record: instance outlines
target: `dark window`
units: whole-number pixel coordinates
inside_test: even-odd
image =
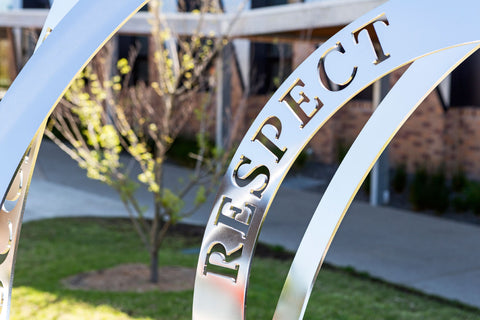
[[[202,0],[179,0],[177,3],[178,11],[181,12],[190,12],[194,10],[199,10],[201,6]]]
[[[50,5],[49,0],[23,0],[23,8],[50,8]]]
[[[478,90],[478,86],[480,83],[480,52],[477,51],[460,65],[460,66],[451,73],[451,101],[450,105],[454,107],[473,106],[480,106],[480,90]]]
[[[288,44],[258,43],[254,42],[251,45],[251,65],[250,92],[253,94],[266,94],[276,90],[278,87],[292,71],[292,46]],[[251,7],[253,9],[270,6],[288,4],[288,0],[252,0]]]
[[[206,2],[203,0],[178,0],[177,3],[177,10],[180,12],[190,12],[194,10],[200,10],[202,6],[202,2],[205,9],[205,4],[209,3],[209,6],[214,7],[218,10],[223,11],[223,2],[222,0],[212,1],[210,3]]]
[[[251,3],[251,7],[252,9],[264,7],[271,6],[281,5],[288,4],[288,1],[286,0],[252,0]]]
[[[130,50],[134,47],[138,50],[138,55],[133,67],[132,74],[132,82],[135,83],[139,81],[147,82],[149,77],[148,70],[148,56],[149,50],[148,41],[148,37],[136,36],[130,36],[120,35],[118,41],[118,59],[124,58],[128,59]]]
[[[251,77],[250,81],[251,85],[250,89],[252,94],[265,94],[275,91],[279,86],[291,72],[292,66],[292,49],[290,44],[253,43],[251,44]]]

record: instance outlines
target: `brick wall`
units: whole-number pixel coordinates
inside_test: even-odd
[[[325,163],[336,163],[339,159],[339,148],[345,147],[349,147],[357,136],[372,113],[372,106],[370,101],[359,101],[355,100],[349,102],[334,115],[327,122],[312,139],[308,146],[313,152],[315,160]]]
[[[480,179],[480,108],[474,106],[459,108],[452,107],[445,111],[442,105],[437,92],[433,91],[419,106],[412,114],[392,140],[388,150],[392,167],[406,165],[408,172],[414,172],[416,168],[423,167],[431,171],[443,168],[450,175],[462,168],[471,179]],[[347,104],[331,118],[312,140],[309,146],[313,150],[314,159],[326,163],[334,163],[338,161],[339,145],[347,146],[351,145],[372,113],[372,106],[370,101],[353,100]],[[408,66],[398,70],[391,74],[391,85],[393,86],[407,68]],[[305,44],[298,44],[296,47],[297,51],[310,53]]]
[[[480,179],[480,108],[470,107],[464,107],[462,108],[450,108],[446,114],[445,142],[446,156],[449,171],[453,172],[459,168],[463,168],[470,178]]]
[[[414,172],[416,168],[423,167],[433,171],[443,167],[450,175],[461,167],[471,179],[480,179],[480,108],[471,107],[467,108],[450,108],[447,112],[443,108],[437,92],[433,91],[409,118],[393,139],[388,149],[392,166],[405,165],[409,172]],[[313,138],[307,147],[313,151],[313,159],[325,163],[337,163],[339,156],[339,149],[342,145],[346,147],[351,145],[373,112],[371,101],[359,100],[353,100],[348,103],[335,114],[319,131]],[[237,141],[241,139],[252,122],[269,99],[270,95],[256,95],[244,100],[238,80],[238,71],[233,68],[232,85],[232,111],[237,121],[230,122],[238,124]],[[294,66],[303,61],[315,48],[310,44],[298,42],[293,46],[294,54]],[[400,78],[406,67],[392,73],[390,78],[392,85]],[[243,112],[237,112],[243,106]]]
[[[460,168],[464,170],[469,178],[480,180],[480,108],[475,107],[459,108],[453,107],[445,111],[442,106],[437,93],[433,91],[410,117],[392,140],[388,149],[392,168],[404,164],[409,172],[414,172],[416,168],[424,167],[432,172],[443,167],[450,176]],[[338,161],[338,152],[339,145],[350,146],[372,113],[372,107],[370,101],[351,101],[331,118],[311,141],[309,145],[313,152],[315,160],[325,163],[334,163]]]
[[[445,126],[447,117],[436,92],[432,92],[410,117],[402,127],[392,141],[390,145],[389,155],[392,166],[405,165],[408,171],[413,172],[416,168],[423,167],[432,171],[446,164],[445,154],[446,150],[444,141],[445,131]]]

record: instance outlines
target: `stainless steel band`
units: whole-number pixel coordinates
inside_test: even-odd
[[[0,128],[0,152],[2,156],[2,169],[0,173],[0,194],[5,194],[13,173],[31,140],[42,123],[48,116],[74,77],[99,49],[125,21],[147,2],[146,0],[126,0],[121,2],[109,0],[99,1],[79,1],[60,22],[23,68],[0,103],[0,119],[7,119]]]
[[[283,84],[265,106],[245,136],[232,160],[217,197],[208,223],[199,258],[194,297],[194,319],[244,319],[248,276],[255,243],[271,202],[288,169],[304,146],[332,115],[356,94],[374,81],[404,65],[420,59],[405,76],[409,80],[391,95],[396,97],[411,94],[411,100],[405,101],[410,112],[438,81],[475,48],[479,38],[472,26],[472,12],[480,6],[474,1],[463,1],[454,5],[446,1],[405,1],[393,0],[353,22],[317,49]],[[336,230],[352,198],[371,165],[394,133],[391,127],[387,137],[383,135],[373,136],[371,130],[366,128],[370,141],[361,140],[351,152],[365,156],[359,171],[351,162],[343,166],[316,214],[293,265],[275,316],[278,319],[297,319],[302,317],[315,276]],[[391,114],[380,110],[372,120],[375,124],[391,123],[396,131],[408,114]],[[422,76],[424,70],[433,65],[435,69]],[[456,26],[446,25],[443,21],[456,21]],[[379,46],[373,47],[373,38],[378,38]],[[346,185],[352,187],[346,192],[340,188]],[[374,132],[385,130],[383,126],[372,131]],[[470,44],[461,49],[451,48]],[[352,171],[358,175],[350,179]],[[393,103],[390,97],[385,103]],[[362,150],[367,145],[372,148]]]
[[[0,209],[0,223],[1,233],[0,244],[1,248],[0,259],[0,288],[1,304],[0,319],[9,319],[11,295],[13,280],[13,273],[20,232],[26,199],[36,160],[43,133],[43,126],[35,137],[22,160],[6,196],[5,200]]]
[[[314,215],[293,263],[275,314],[274,319],[302,319],[316,275],[336,231],[357,189],[381,151],[426,94],[459,63],[479,47],[480,37],[476,28],[480,4],[475,0],[444,1],[432,0],[392,0],[352,23],[322,45],[285,81],[260,113],[237,150],[223,180],[208,223],[199,258],[195,287],[193,319],[244,319],[246,296],[251,262],[258,236],[276,192],[291,165],[302,149],[327,120],[357,93],[382,76],[413,62],[368,122],[337,172]],[[4,195],[0,215],[0,226],[3,237],[0,241],[0,276],[3,306],[0,319],[8,318],[13,267],[24,202],[46,119],[75,75],[122,24],[147,1],[143,0],[127,0],[120,2],[112,0],[82,1],[73,0],[53,13],[41,35],[52,32],[29,61],[0,103],[0,152],[2,159],[0,174],[0,194]],[[378,46],[372,43],[378,38]],[[12,172],[17,172],[13,181]]]
[[[385,98],[371,117],[353,144],[326,190],[311,220],[293,261],[275,312],[274,319],[302,319],[304,314],[315,279],[335,234],[351,202],[369,171],[392,138],[406,120],[424,99],[452,69],[479,48],[479,44],[470,44],[438,52],[415,61],[403,75]]]
[[[30,184],[46,124],[46,119],[40,126],[27,151],[20,163],[19,168],[11,182],[10,186],[0,209],[0,226],[8,228],[8,232],[2,232],[4,244],[5,250],[1,255],[4,260],[0,261],[1,306],[0,319],[8,319],[11,305],[11,297],[13,281],[13,274],[16,255],[25,206]],[[50,10],[36,46],[35,51],[37,50],[46,38],[74,5],[78,0],[66,0],[62,2],[56,2]]]
[[[35,59],[36,54],[28,63],[19,75],[5,97],[0,103],[0,119],[8,119],[9,127],[0,130],[0,148],[2,156],[2,169],[0,173],[0,188],[2,196],[0,211],[0,225],[2,238],[0,240],[0,300],[1,306],[0,319],[9,319],[14,264],[26,199],[38,152],[48,116],[75,75],[91,58],[94,54],[129,17],[144,5],[146,1],[130,1],[121,6],[112,1],[96,1],[91,6],[83,0],[81,5],[76,5],[79,0],[61,0],[53,4],[41,33],[35,51],[39,49],[50,34],[55,35],[50,40],[43,58]],[[66,37],[74,37],[70,39],[75,41],[75,35],[83,35],[83,41],[90,46],[75,47],[70,50],[58,50],[64,47]],[[112,12],[94,20],[87,19],[95,12],[97,16],[101,11],[89,11],[111,7]],[[89,22],[90,26],[86,28],[68,16],[69,12],[79,19],[83,14],[84,21],[95,21],[99,24]],[[38,90],[30,97],[32,81],[36,81],[38,86],[45,91]],[[58,78],[58,74],[65,70],[69,75],[62,79]],[[57,68],[57,75],[42,77]],[[20,160],[18,169],[7,169]],[[27,152],[23,155],[28,144],[24,143],[30,139],[31,142]],[[26,101],[18,101],[20,97],[32,98]]]

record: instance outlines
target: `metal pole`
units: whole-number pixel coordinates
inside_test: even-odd
[[[371,171],[370,178],[370,204],[374,206],[389,204],[388,203],[390,199],[389,182],[389,167],[388,146],[377,160]],[[385,76],[377,81],[373,85],[373,94],[372,101],[373,109],[375,110],[388,92],[390,87],[389,76]]]
[[[233,49],[231,44],[227,44],[218,55],[217,62],[217,89],[216,93],[217,97],[216,112],[216,145],[217,149],[224,149],[226,141],[229,135],[227,124],[229,122],[229,118],[231,102],[231,67],[230,67]]]
[[[15,56],[16,66],[17,73],[21,68],[23,65],[22,44],[22,29],[20,28],[13,28],[12,31],[13,39],[12,43],[14,47],[13,48]],[[12,9],[21,9],[23,6],[23,0],[15,0],[11,1]]]

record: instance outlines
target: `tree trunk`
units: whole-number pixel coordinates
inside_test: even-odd
[[[159,278],[157,277],[159,276],[158,271],[158,249],[154,247],[150,253],[150,282],[153,283],[157,283],[159,282]]]

